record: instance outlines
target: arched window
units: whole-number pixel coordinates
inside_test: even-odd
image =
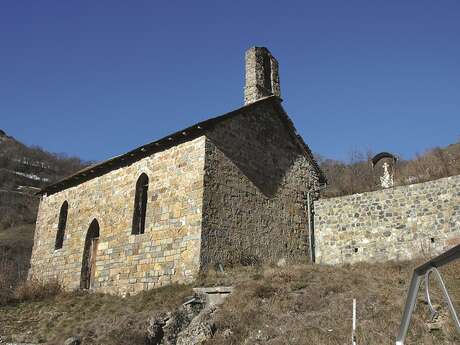
[[[145,229],[145,223],[147,202],[148,186],[149,180],[147,175],[144,173],[140,175],[137,181],[136,186],[134,205],[133,219],[132,230],[132,234],[143,234]]]
[[[66,201],[65,200],[61,207],[59,216],[58,229],[56,235],[55,246],[55,250],[57,249],[61,249],[63,245],[64,238],[67,219],[68,209],[68,202]]]

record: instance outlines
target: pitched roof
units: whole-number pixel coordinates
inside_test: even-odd
[[[46,194],[52,194],[80,184],[94,178],[105,174],[111,171],[131,164],[137,161],[153,154],[170,148],[177,145],[191,140],[203,135],[210,129],[224,120],[238,115],[244,110],[254,107],[263,102],[273,102],[279,107],[280,115],[299,146],[305,153],[309,159],[318,175],[321,183],[326,183],[326,178],[315,160],[311,151],[297,132],[292,122],[281,105],[281,99],[276,96],[269,96],[220,116],[215,117],[198,123],[157,140],[141,146],[124,154],[120,155],[90,166],[83,169],[40,190],[37,194],[41,195]]]

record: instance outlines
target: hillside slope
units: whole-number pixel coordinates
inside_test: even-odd
[[[48,184],[58,180],[84,167],[86,163],[77,158],[49,153],[38,147],[28,147],[0,130],[0,280],[14,282],[24,277],[25,273],[29,264],[30,254],[33,243],[33,235],[39,199],[35,194],[38,190]]]
[[[237,267],[220,272],[210,272],[196,282],[194,286],[233,285],[236,289],[225,301],[221,308],[213,313],[210,321],[206,321],[212,331],[212,337],[206,341],[206,345],[342,345],[351,343],[351,331],[352,299],[357,298],[357,344],[394,345],[412,270],[418,262],[370,264],[331,267],[316,265],[303,265],[280,267]],[[138,345],[176,344],[176,342],[161,342],[159,338],[147,340],[149,320],[173,314],[178,306],[190,299],[192,286],[181,285],[146,291],[134,296],[122,297],[83,292],[65,293],[39,300],[25,300],[0,307],[0,336],[9,341],[33,343],[63,344],[64,340],[71,336],[81,336],[84,344],[117,345],[127,344]],[[451,345],[460,343],[460,336],[456,333],[452,320],[447,316],[445,307],[441,306],[441,315],[438,322],[430,322],[428,308],[420,291],[416,310],[412,320],[406,345]],[[441,269],[448,289],[454,302],[460,302],[460,263]],[[440,292],[434,281],[431,288],[434,304],[442,301]],[[153,325],[158,328],[161,324]]]
[[[19,225],[32,224],[35,222],[37,203],[38,198],[34,195],[39,189],[80,169],[85,165],[79,158],[70,158],[63,155],[52,154],[37,147],[28,147],[0,130],[0,212],[3,216],[0,220],[0,229],[4,229]]]

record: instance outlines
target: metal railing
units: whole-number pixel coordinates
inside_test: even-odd
[[[422,279],[424,276],[425,284],[425,297],[430,309],[432,318],[435,318],[438,313],[432,305],[429,290],[429,278],[431,273],[435,273],[442,291],[444,298],[454,322],[456,329],[460,334],[460,322],[441,276],[437,269],[455,260],[460,258],[460,245],[457,245],[444,253],[416,268],[413,273],[410,285],[400,326],[396,341],[396,345],[404,345],[404,341],[409,327],[411,317],[415,307],[417,295],[419,290]]]

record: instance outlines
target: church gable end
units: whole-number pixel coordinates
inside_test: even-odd
[[[260,102],[255,106],[242,110],[240,114],[218,124],[206,134],[205,186],[204,194],[201,262],[202,268],[218,264],[247,264],[285,259],[306,261],[308,256],[307,212],[305,210],[306,193],[316,188],[320,182],[320,177],[304,148],[299,143],[279,105],[279,100]]]

